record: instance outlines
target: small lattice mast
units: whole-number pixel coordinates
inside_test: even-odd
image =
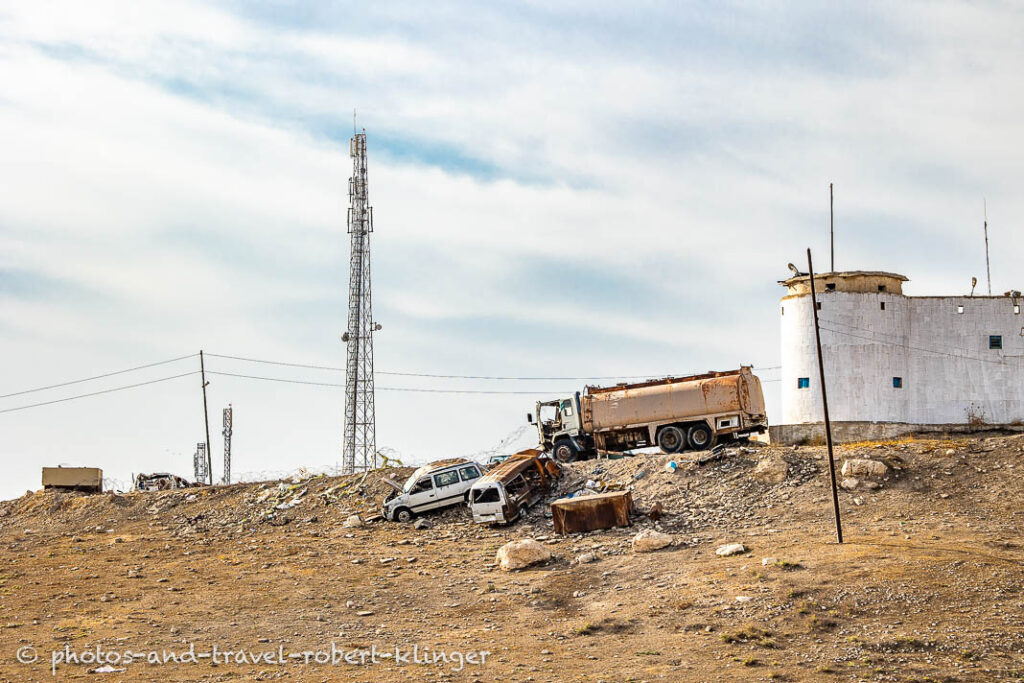
[[[196,483],[209,484],[213,482],[209,479],[210,474],[209,469],[209,461],[207,455],[206,442],[199,442],[194,456],[194,479]]]
[[[344,426],[342,472],[347,473],[374,468],[376,464],[375,431],[375,406],[373,360],[373,333],[381,327],[373,322],[371,299],[370,235],[373,231],[372,208],[368,205],[367,184],[366,129],[356,134],[350,139],[350,155],[353,161],[353,171],[349,183],[350,207],[346,218],[350,242],[349,298],[347,331],[341,339],[347,343]]]
[[[233,410],[230,404],[223,411],[223,432],[224,442],[223,465],[223,484],[231,484],[231,440],[233,429]]]

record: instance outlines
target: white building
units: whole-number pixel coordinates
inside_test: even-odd
[[[1002,296],[910,297],[901,292],[905,277],[894,273],[854,271],[817,274],[815,280],[830,416],[836,441],[888,438],[914,432],[967,432],[996,427],[1024,430],[1024,318],[1019,291]],[[782,424],[771,428],[772,440],[786,444],[823,439],[823,417],[812,313],[809,276],[801,275],[779,282],[788,289],[780,304],[782,355]]]

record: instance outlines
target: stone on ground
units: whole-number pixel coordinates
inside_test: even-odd
[[[754,478],[767,483],[780,483],[785,480],[788,474],[788,465],[784,459],[777,455],[770,455],[760,459],[755,468],[753,474]]]
[[[651,529],[647,529],[637,534],[632,540],[632,548],[633,552],[651,552],[666,547],[672,543],[674,539],[671,535],[667,534]]]
[[[716,555],[723,556],[730,556],[745,553],[747,550],[743,544],[739,543],[735,543],[733,544],[726,544],[719,547],[715,550]]]
[[[884,478],[888,474],[889,468],[885,463],[874,460],[866,459],[849,459],[844,462],[841,471],[842,477],[854,477],[874,479]]]
[[[545,546],[533,539],[523,539],[507,543],[498,550],[496,558],[500,568],[506,571],[516,570],[547,561],[551,559],[551,553]]]
[[[352,515],[347,518],[343,524],[343,528],[356,528],[363,527],[364,523],[362,519],[357,515]]]

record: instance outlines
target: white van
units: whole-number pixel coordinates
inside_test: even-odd
[[[553,487],[560,474],[560,469],[557,463],[543,456],[543,452],[536,449],[528,449],[507,458],[474,483],[469,493],[469,503],[475,523],[509,523],[516,520],[530,506],[543,498]]]
[[[420,467],[410,476],[402,486],[389,479],[383,480],[397,490],[384,499],[382,513],[386,520],[407,523],[419,514],[431,510],[467,503],[469,490],[473,483],[482,476],[481,466],[467,459],[441,461]]]

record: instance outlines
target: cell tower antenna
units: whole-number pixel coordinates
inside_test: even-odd
[[[990,267],[989,246],[987,230],[987,200],[983,198],[984,231],[985,241],[986,267],[987,279],[988,295],[992,296]]]
[[[375,468],[377,463],[375,440],[375,402],[373,356],[373,333],[382,328],[372,320],[370,238],[373,228],[373,212],[368,203],[367,182],[366,134],[354,132],[350,145],[350,155],[353,161],[353,172],[349,182],[350,205],[347,216],[347,227],[350,238],[349,294],[347,330],[341,339],[347,343],[342,472],[347,473]]]
[[[223,484],[231,484],[231,440],[233,428],[233,410],[230,403],[229,406],[223,410],[223,429],[224,443],[223,466]]]
[[[209,477],[209,460],[205,442],[198,442],[194,457],[194,479],[196,483],[211,484],[212,480]]]

